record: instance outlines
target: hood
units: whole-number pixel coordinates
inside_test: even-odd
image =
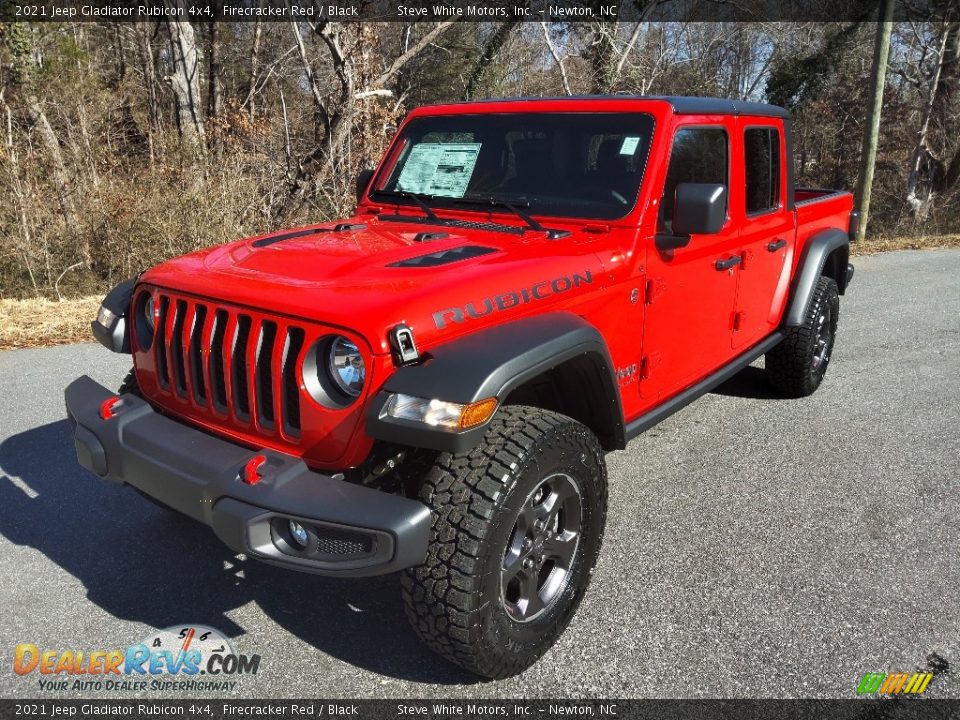
[[[561,240],[548,240],[543,233],[529,232],[523,235],[485,230],[463,230],[416,223],[387,222],[365,216],[361,224],[321,225],[247,239],[170,260],[146,272],[141,281],[173,290],[350,329],[366,337],[374,353],[389,352],[386,332],[401,322],[411,327],[421,348],[476,329],[480,324],[498,321],[507,313],[518,316],[540,311],[553,302],[601,287],[603,267],[593,248],[594,238],[575,231]]]

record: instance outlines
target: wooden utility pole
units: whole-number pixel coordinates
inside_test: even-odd
[[[869,105],[869,113],[864,129],[860,166],[856,192],[856,210],[859,215],[859,227],[856,240],[865,238],[878,143],[883,96],[892,30],[892,22],[895,0],[883,0],[880,9],[880,21],[877,28],[874,50]]]

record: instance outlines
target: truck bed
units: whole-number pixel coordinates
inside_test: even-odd
[[[827,189],[797,188],[795,192],[795,206],[798,244],[801,248],[810,236],[824,229],[836,228],[848,232],[850,228],[850,216],[853,209],[853,195],[849,192]]]

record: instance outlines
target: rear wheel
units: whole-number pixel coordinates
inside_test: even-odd
[[[449,660],[479,675],[494,678],[510,677],[528,668],[552,646],[574,615],[589,582],[601,542],[606,513],[606,470],[602,451],[595,436],[581,424],[565,416],[533,408],[508,407],[501,410],[478,447],[462,455],[441,454],[425,481],[419,497],[433,510],[432,538],[425,563],[404,572],[402,579],[403,597],[411,624],[426,645]]]
[[[813,393],[821,383],[830,361],[835,340],[839,311],[839,297],[836,282],[828,277],[821,277],[817,283],[802,326],[787,329],[784,340],[766,355],[766,371],[772,383],[782,392],[791,397],[804,397]]]

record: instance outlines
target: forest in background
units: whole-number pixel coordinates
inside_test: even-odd
[[[857,181],[878,23],[870,20],[827,23],[697,23],[693,22],[475,23],[271,23],[265,22],[21,23],[0,21],[0,298],[34,297],[65,298],[98,292],[170,256],[282,227],[321,221],[352,212],[357,171],[373,165],[407,111],[418,105],[475,98],[605,93],[704,95],[773,102],[788,107],[793,114],[798,185],[854,189]],[[894,23],[885,83],[869,229],[871,236],[926,235],[960,232],[960,15],[948,2],[925,18]]]

